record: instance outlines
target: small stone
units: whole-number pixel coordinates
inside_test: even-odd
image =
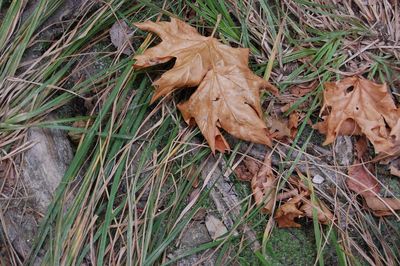
[[[214,240],[227,233],[227,229],[223,223],[219,219],[214,216],[209,214],[210,215],[207,215],[205,222],[205,224],[210,235],[213,240]]]
[[[318,184],[322,184],[324,182],[324,178],[320,175],[315,175],[312,180],[313,183]]]

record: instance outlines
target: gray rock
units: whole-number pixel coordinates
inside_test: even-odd
[[[28,197],[16,200],[10,199],[9,204],[4,214],[4,220],[3,229],[8,238],[8,240],[22,258],[26,258],[30,251],[33,241],[36,236],[38,225],[42,216],[46,211],[48,206],[53,199],[53,195],[63,176],[73,156],[72,147],[64,131],[52,129],[29,129],[28,134],[28,141],[36,143],[30,149],[25,152],[23,161],[20,165],[21,173],[21,180]]]
[[[193,248],[205,243],[209,242],[212,240],[204,223],[197,221],[195,221],[188,226],[183,233],[180,241],[179,248],[169,255],[169,258],[172,259],[181,255]],[[212,255],[209,249],[208,251],[197,253],[190,256],[185,257],[179,260],[172,265],[181,266],[189,266],[198,264],[204,266],[210,266],[215,265],[215,256]]]
[[[59,130],[51,129],[30,129],[28,133],[28,140],[36,143],[32,148],[27,151],[24,156],[24,160],[21,166],[22,170],[22,176],[24,183],[28,190],[29,195],[35,200],[38,208],[41,212],[45,212],[53,197],[54,191],[58,186],[73,156],[72,147],[64,132]]]

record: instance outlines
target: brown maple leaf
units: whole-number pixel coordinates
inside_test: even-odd
[[[196,123],[208,142],[212,151],[218,150],[222,152],[229,149],[229,145],[221,134],[220,127],[237,138],[259,143],[270,145],[271,141],[269,134],[262,117],[259,94],[259,89],[267,89],[276,94],[278,90],[266,81],[254,74],[248,67],[249,50],[242,48],[233,48],[223,44],[213,37],[201,36],[196,29],[177,19],[171,18],[171,22],[159,22],[155,23],[150,21],[136,24],[140,29],[156,33],[163,40],[160,44],[147,50],[141,55],[135,56],[136,61],[134,68],[142,68],[166,62],[174,58],[176,59],[173,68],[164,73],[154,84],[156,91],[151,102],[179,88],[199,86],[188,101],[178,106],[186,122],[191,124]]]
[[[374,147],[376,152],[392,153],[395,145],[392,139],[397,137],[400,141],[400,130],[392,131],[399,124],[399,114],[397,108],[388,92],[386,84],[377,84],[363,78],[355,76],[347,78],[337,82],[328,82],[324,84],[324,104],[321,112],[330,109],[329,114],[323,117],[324,121],[314,125],[320,132],[326,134],[325,145],[333,142],[338,134],[351,135],[363,134],[370,140]]]

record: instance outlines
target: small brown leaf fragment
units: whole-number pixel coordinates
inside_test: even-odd
[[[318,85],[318,80],[315,80],[308,84],[301,84],[290,87],[289,91],[290,91],[291,94],[298,97],[302,97],[304,96],[315,89]]]
[[[383,198],[372,196],[368,196],[364,197],[366,204],[372,211],[375,216],[384,216],[393,215],[393,211],[397,211],[400,210],[400,199],[394,198]]]
[[[360,133],[364,134],[374,146],[376,153],[381,153],[394,154],[399,150],[396,146],[396,139],[400,140],[400,132],[399,111],[395,105],[393,100],[388,92],[386,84],[378,84],[357,76],[349,77],[337,82],[328,82],[324,84],[324,101],[322,111],[331,109],[328,115],[323,117],[324,121],[314,126],[322,133],[327,135],[324,145],[332,143],[338,134],[354,135]]]
[[[321,201],[317,199],[316,205],[315,208],[317,212],[317,218],[319,223],[324,224],[328,224],[332,221],[334,216],[333,215],[327,206]],[[305,216],[306,216],[312,219],[314,218],[313,211],[313,206],[310,200],[304,200],[303,204],[300,208],[300,210],[304,212]]]
[[[301,225],[295,222],[294,219],[303,217],[304,216],[303,212],[299,210],[299,206],[301,203],[303,197],[307,194],[306,192],[302,192],[302,193],[289,200],[289,201],[280,206],[277,210],[274,217],[277,223],[279,228],[293,228],[291,227],[297,228],[301,227]]]
[[[254,159],[250,158],[245,158],[242,163],[237,166],[234,171],[236,175],[237,178],[242,181],[250,181],[253,177],[255,175],[258,173],[260,166]]]
[[[348,170],[349,178],[346,179],[346,182],[349,189],[361,195],[366,196],[372,196],[377,194],[380,190],[380,186],[378,181],[374,175],[362,164],[359,164],[359,161],[356,160],[354,165],[351,165]]]
[[[290,131],[290,136],[293,140],[294,139],[297,133],[298,125],[300,118],[300,116],[298,112],[294,111],[289,116],[288,127]]]
[[[284,139],[287,137],[291,137],[291,131],[289,127],[288,126],[287,122],[286,122],[282,119],[275,117],[269,117],[268,120],[268,127],[272,138],[280,140]]]
[[[368,145],[367,140],[365,136],[361,136],[356,142],[355,145],[356,157],[359,161],[364,160],[366,160],[367,150],[368,152]]]
[[[214,154],[216,150],[223,152],[230,149],[229,145],[221,133],[220,128],[240,139],[271,146],[271,137],[263,120],[259,94],[261,89],[266,89],[277,95],[278,90],[272,85],[252,72],[248,66],[249,49],[241,48],[233,48],[221,43],[217,39],[200,35],[196,29],[178,19],[172,18],[170,22],[147,22],[135,24],[140,29],[153,32],[161,38],[162,42],[156,46],[146,50],[142,55],[135,56],[136,62],[133,68],[143,68],[166,62],[174,58],[176,59],[173,68],[165,72],[153,85],[157,88],[151,102],[153,102],[160,97],[168,94],[178,89],[198,86],[197,90],[191,96],[188,101],[177,105],[188,125],[196,122]]]
[[[276,186],[276,180],[272,170],[271,160],[271,156],[266,155],[264,162],[257,174],[252,177],[251,184],[254,198],[257,205],[265,204],[261,211],[265,213],[271,214],[275,202]]]
[[[297,189],[293,189],[289,191],[281,192],[281,193],[277,195],[276,199],[277,201],[281,201],[285,200],[289,198],[291,198],[298,195],[299,194]]]

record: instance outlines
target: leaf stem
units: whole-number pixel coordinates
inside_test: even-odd
[[[211,36],[212,37],[214,37],[215,34],[217,29],[222,17],[221,14],[218,14],[217,16],[217,20],[212,33]]]

